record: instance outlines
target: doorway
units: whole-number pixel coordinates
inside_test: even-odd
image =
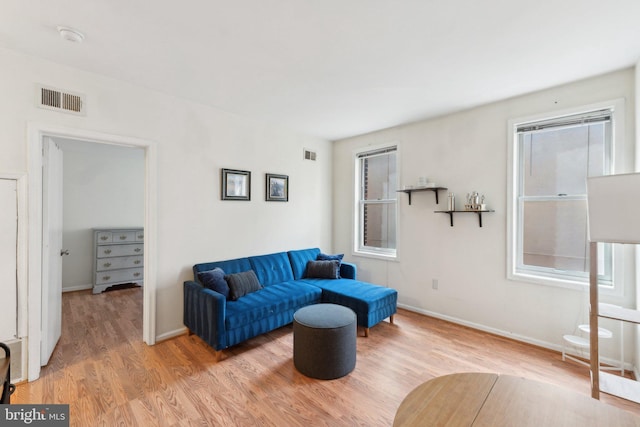
[[[28,269],[30,279],[28,285],[28,367],[27,380],[32,381],[40,376],[40,364],[41,342],[44,338],[41,328],[43,304],[42,303],[43,287],[48,281],[47,276],[48,272],[44,270],[43,241],[43,184],[42,163],[43,142],[45,138],[62,139],[142,149],[144,153],[144,223],[145,235],[144,268],[145,284],[143,302],[143,341],[150,345],[155,344],[155,312],[156,218],[156,146],[153,142],[136,138],[119,136],[89,131],[33,124],[28,127],[29,155],[29,224],[28,248],[29,246]]]

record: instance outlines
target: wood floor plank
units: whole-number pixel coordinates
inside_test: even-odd
[[[248,426],[390,426],[401,402],[415,387],[435,377],[458,372],[487,372],[519,376],[559,386],[590,396],[589,368],[572,362],[563,362],[559,353],[400,309],[392,324],[386,321],[374,326],[368,338],[358,335],[356,369],[345,377],[328,381],[312,379],[298,373],[292,362],[293,337],[291,324],[224,351],[222,359],[217,364],[215,351],[195,335],[185,335],[151,346],[142,343],[142,288],[131,288],[92,295],[90,290],[63,294],[63,333],[49,364],[43,368],[39,380],[18,385],[11,403],[69,403],[71,426],[101,425],[188,426],[221,425]],[[640,405],[603,394],[602,401],[640,415]]]

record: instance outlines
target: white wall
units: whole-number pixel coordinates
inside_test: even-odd
[[[194,263],[313,246],[331,249],[331,142],[302,135],[126,83],[9,51],[0,48],[0,147],[0,171],[27,173],[27,122],[33,122],[151,140],[157,142],[157,204],[157,321],[156,330],[158,337],[182,329],[182,282],[192,277],[191,268]],[[81,117],[37,108],[34,101],[36,83],[87,94],[87,116]],[[220,168],[234,168],[252,171],[252,202],[220,201]],[[290,175],[289,203],[264,202],[264,176],[266,172]],[[318,151],[318,162],[303,161],[303,147]]]
[[[437,118],[401,126],[336,142],[334,148],[334,250],[351,254],[350,259],[358,264],[360,278],[396,288],[399,292],[399,304],[409,308],[552,348],[560,348],[563,334],[576,333],[576,323],[588,323],[588,296],[586,287],[583,291],[511,281],[506,279],[508,148],[507,120],[619,98],[626,98],[626,129],[623,129],[628,157],[627,171],[633,167],[634,149],[634,70],[621,71]],[[440,192],[440,204],[436,205],[433,193],[414,193],[409,207],[406,194],[399,194],[398,262],[359,257],[352,254],[353,210],[353,156],[355,150],[391,142],[400,144],[400,185],[416,184],[419,176],[424,176],[456,193],[458,206],[462,206],[465,194],[474,190],[486,195],[488,207],[497,212],[483,215],[483,228],[479,228],[476,214],[459,214],[454,217],[454,227],[450,227],[448,216],[433,211],[446,208],[446,192]],[[607,298],[601,296],[601,300],[628,306],[635,306],[635,281],[627,275],[624,298]],[[617,346],[613,341],[601,344],[603,357],[618,357]],[[439,290],[432,289],[432,279],[438,279]],[[631,346],[627,344],[627,361],[631,362]],[[618,331],[617,324],[611,324],[608,329]]]
[[[63,150],[64,162],[63,187],[63,247],[69,250],[69,255],[63,257],[62,272],[62,292],[90,288],[93,281],[93,228],[122,227],[142,227],[144,223],[144,150],[113,145],[71,141],[58,141]]]

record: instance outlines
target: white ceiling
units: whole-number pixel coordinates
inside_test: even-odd
[[[300,0],[155,0],[0,0],[0,46],[157,90],[252,118],[288,127],[301,132],[333,140],[455,111],[635,65],[640,57],[640,0]],[[55,30],[57,25],[72,26],[87,36],[82,45],[63,41]],[[63,89],[82,92],[81,86]]]

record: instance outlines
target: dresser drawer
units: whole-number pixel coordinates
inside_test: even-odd
[[[116,270],[110,271],[98,272],[96,276],[96,285],[115,282],[130,282],[139,281],[143,279],[143,268],[132,268],[134,269]]]
[[[110,243],[113,241],[112,238],[112,232],[108,231],[104,231],[100,232],[97,232],[96,236],[97,242],[97,244]]]
[[[120,269],[126,268],[141,267],[143,264],[143,256],[130,256],[126,257],[103,258],[96,260],[96,271],[104,271]]]
[[[132,231],[114,231],[112,234],[112,242],[115,243],[120,243],[135,242],[136,240],[136,232]]]
[[[128,244],[126,245],[106,245],[97,247],[97,258],[104,258],[124,256],[139,255],[143,255],[143,244]]]

